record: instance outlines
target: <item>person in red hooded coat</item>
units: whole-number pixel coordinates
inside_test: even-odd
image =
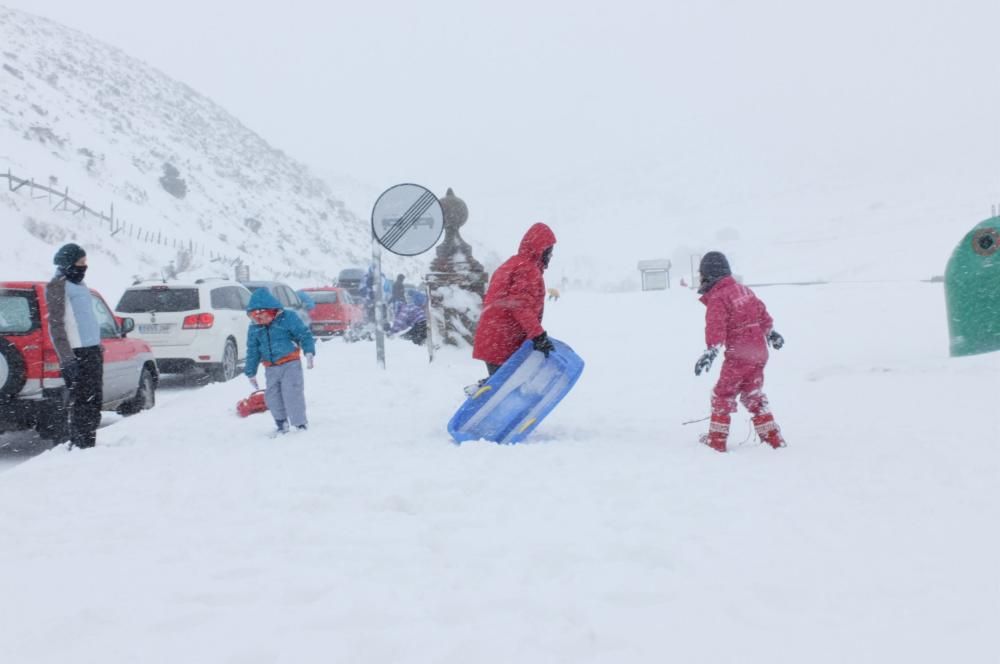
[[[474,340],[473,357],[485,362],[490,376],[528,339],[532,339],[535,349],[547,355],[554,349],[542,325],[546,289],[543,274],[549,263],[556,240],[554,233],[545,223],[535,223],[524,235],[517,254],[506,261],[493,274],[486,293]]]
[[[721,252],[709,252],[703,257],[699,270],[701,276],[700,299],[706,306],[706,350],[695,366],[695,375],[709,370],[720,349],[725,348],[724,362],[719,379],[713,391],[709,434],[701,441],[719,452],[725,452],[731,413],[735,412],[737,397],[751,413],[757,434],[773,448],[785,447],[785,443],[770,411],[767,398],[763,391],[764,369],[769,357],[768,345],[778,351],[784,344],[784,338],[773,329],[773,321],[764,304],[750,289],[737,282],[732,276],[728,260]]]

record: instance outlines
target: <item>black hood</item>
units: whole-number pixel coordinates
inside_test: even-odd
[[[731,271],[729,263],[725,255],[721,252],[714,251],[706,253],[702,258],[699,267],[701,282],[698,292],[701,294],[707,293],[717,282],[726,277],[731,275]]]
[[[68,268],[87,255],[85,250],[80,246],[74,243],[69,243],[62,246],[55,255],[53,260],[53,264],[62,269]]]

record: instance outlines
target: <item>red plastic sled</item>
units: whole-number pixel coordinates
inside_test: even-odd
[[[237,402],[237,411],[240,417],[247,417],[253,414],[266,412],[268,409],[265,399],[263,390],[259,390],[254,392],[248,397]]]

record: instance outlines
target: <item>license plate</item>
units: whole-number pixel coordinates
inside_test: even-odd
[[[169,332],[173,326],[172,324],[138,324],[138,331],[142,334],[164,334]]]

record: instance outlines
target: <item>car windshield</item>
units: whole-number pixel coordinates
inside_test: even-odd
[[[338,294],[334,291],[308,291],[307,294],[318,304],[335,304],[339,302]]]
[[[33,310],[30,292],[24,291],[0,290],[0,334],[22,334],[30,331],[35,328],[37,323],[36,316],[33,316]]]
[[[199,290],[190,288],[172,288],[163,286],[144,289],[126,290],[115,309],[123,313],[173,312],[181,312],[199,309]]]

